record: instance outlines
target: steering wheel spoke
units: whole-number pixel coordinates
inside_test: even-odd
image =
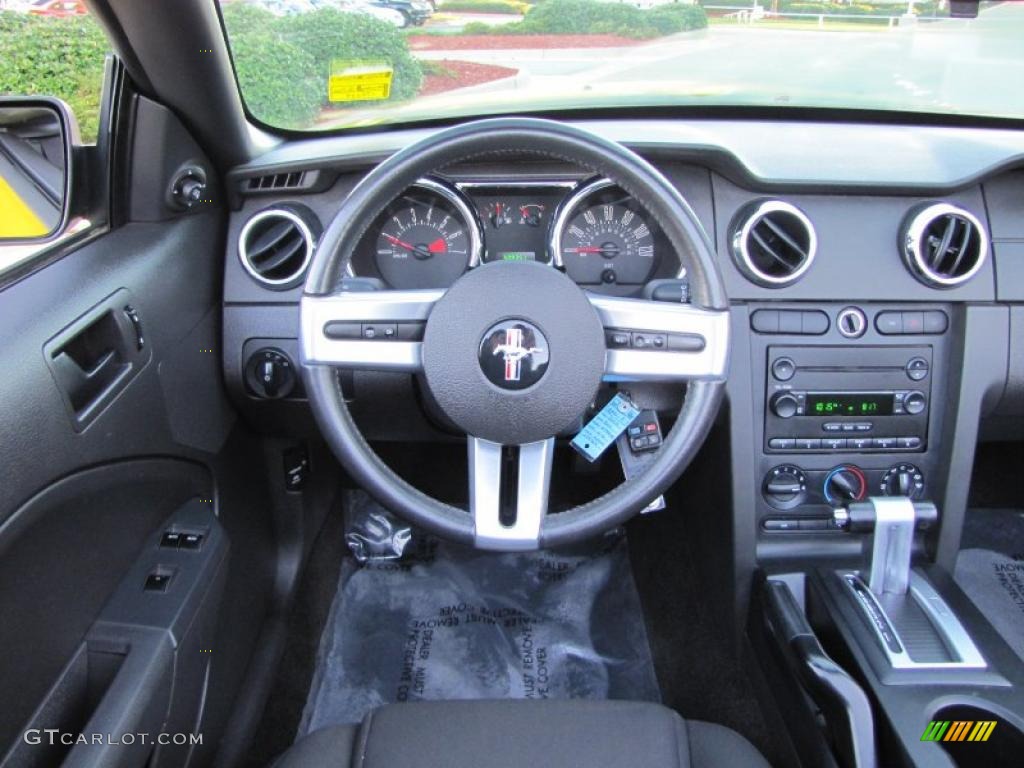
[[[541,525],[547,510],[555,438],[514,446],[505,446],[476,437],[469,437],[467,441],[469,458],[470,509],[474,523],[475,546],[486,549],[508,551],[534,550],[539,548]]]
[[[422,368],[422,341],[426,320],[444,290],[423,290],[355,292],[321,296],[303,295],[300,305],[302,332],[301,361],[306,365],[326,365],[352,369],[416,372]]]
[[[620,381],[659,380],[724,380],[726,371],[729,328],[729,311],[709,310],[685,304],[605,296],[590,294],[589,299],[599,316],[606,334],[605,380]]]

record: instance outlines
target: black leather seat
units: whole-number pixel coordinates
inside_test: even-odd
[[[734,731],[711,723],[684,720],[667,707],[640,702],[539,700],[535,701],[454,701],[391,705],[372,711],[359,726],[338,726],[319,730],[300,740],[274,764],[274,768],[471,768],[707,768],[718,765],[730,768],[768,768],[768,763],[748,741]]]

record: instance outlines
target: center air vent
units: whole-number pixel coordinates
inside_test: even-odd
[[[793,205],[780,200],[763,200],[751,203],[742,209],[733,222],[731,243],[732,253],[738,266],[748,279],[764,287],[779,288],[794,283],[810,268],[817,250],[816,235],[812,224],[805,214]]]
[[[319,224],[313,214],[302,206],[280,206],[261,211],[250,218],[243,227],[239,237],[238,250],[242,265],[253,278],[276,291],[292,287],[301,282],[312,256],[316,238],[319,233]]]
[[[912,211],[904,227],[901,247],[904,259],[913,275],[925,284],[941,288],[951,288],[966,282],[982,268],[988,252],[988,237],[979,219],[964,209],[945,203],[933,203]]]

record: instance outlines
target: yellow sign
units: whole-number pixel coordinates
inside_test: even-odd
[[[328,97],[330,102],[341,102],[385,100],[389,98],[393,73],[393,69],[388,63],[345,60],[334,60],[331,64],[329,80]]]

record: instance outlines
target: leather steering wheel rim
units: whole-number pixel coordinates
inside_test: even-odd
[[[305,283],[301,325],[302,373],[312,410],[327,443],[351,476],[380,503],[408,521],[442,537],[465,544],[479,546],[473,518],[466,510],[437,501],[404,481],[375,454],[353,420],[340,391],[335,367],[310,360],[311,315],[305,302],[332,294],[367,226],[386,205],[422,177],[459,162],[504,152],[525,153],[571,162],[610,179],[639,202],[660,227],[689,270],[692,303],[698,307],[724,315],[724,330],[715,341],[720,359],[728,360],[728,301],[711,242],[690,206],[659,171],[625,147],[580,129],[557,122],[528,118],[495,118],[466,123],[433,134],[395,154],[367,174],[345,200],[324,233],[314,255]],[[666,490],[688,466],[713,424],[725,390],[725,364],[717,375],[687,380],[687,394],[675,423],[648,469],[593,501],[543,518],[534,547],[546,548],[570,544],[601,533],[625,521]]]

